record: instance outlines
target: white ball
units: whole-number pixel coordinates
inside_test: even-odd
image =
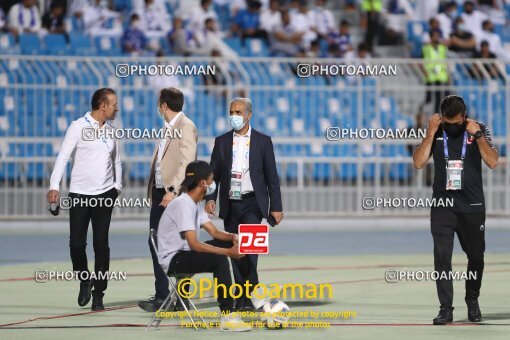
[[[276,299],[270,299],[263,307],[263,318],[262,316],[263,321],[266,321],[266,326],[272,329],[284,327],[290,319],[290,314],[289,316],[290,308],[283,301]]]

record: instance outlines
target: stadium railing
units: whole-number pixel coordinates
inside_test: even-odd
[[[413,169],[411,155],[419,139],[407,139],[327,138],[328,128],[408,130],[425,126],[433,110],[433,103],[425,103],[427,89],[436,89],[425,86],[422,61],[418,59],[380,59],[369,61],[373,65],[394,66],[398,74],[386,76],[367,76],[315,75],[298,74],[300,65],[328,65],[330,73],[339,70],[332,65],[361,65],[361,61],[346,61],[322,59],[248,58],[225,59],[203,58],[176,59],[93,57],[29,56],[0,55],[0,219],[50,218],[45,198],[53,165],[65,132],[71,121],[80,117],[89,110],[91,95],[97,88],[107,86],[117,90],[120,111],[114,124],[125,129],[159,128],[161,124],[157,117],[157,91],[164,86],[176,86],[184,90],[186,101],[184,111],[195,123],[199,132],[198,158],[209,160],[215,136],[228,131],[228,101],[237,96],[249,96],[253,102],[252,127],[273,137],[286,214],[297,216],[384,216],[427,215],[428,209],[392,208],[365,210],[362,204],[363,197],[427,199],[431,197],[432,163],[423,172]],[[448,60],[450,83],[443,88],[466,98],[469,116],[485,122],[493,132],[494,140],[500,152],[500,166],[489,172],[484,166],[485,194],[488,214],[510,216],[510,175],[507,168],[510,90],[509,80],[510,64],[496,60],[465,60]],[[124,172],[123,198],[143,199],[155,141],[146,139],[123,139],[121,143]],[[168,77],[132,75],[123,78],[116,75],[119,65],[159,65],[171,65],[173,71],[178,66],[215,66],[215,77],[200,75]],[[128,218],[147,217],[149,208],[136,207],[115,209],[114,215]],[[70,164],[63,179],[61,193],[67,194],[70,174]]]

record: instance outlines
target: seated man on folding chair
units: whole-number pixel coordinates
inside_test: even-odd
[[[221,331],[246,331],[251,330],[252,326],[242,321],[238,314],[232,312],[234,299],[227,293],[232,283],[229,263],[227,256],[236,259],[243,257],[238,251],[237,235],[217,230],[210,220],[205,212],[203,202],[206,195],[214,192],[213,170],[206,161],[193,161],[186,167],[185,178],[181,184],[180,195],[167,206],[160,220],[157,233],[158,261],[168,275],[203,273],[212,272],[218,283],[217,299],[222,315],[220,325]],[[205,229],[218,244],[230,244],[229,248],[218,247],[199,241],[198,236],[201,228]],[[225,293],[222,284],[228,289]]]

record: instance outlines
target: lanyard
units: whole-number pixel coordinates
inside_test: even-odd
[[[448,165],[448,163],[449,155],[447,141],[447,135],[445,131],[443,131],[443,136],[444,152],[445,158]],[[465,157],[466,153],[467,139],[467,133],[466,131],[464,132],[463,147],[462,145],[461,160],[463,161]]]
[[[103,137],[100,138],[103,143],[107,146],[108,150],[110,150],[110,147],[109,147],[107,142],[105,138]],[[84,115],[84,120],[85,118],[86,122],[88,122],[91,127],[95,129],[93,125],[89,119],[88,119],[86,115]]]
[[[236,141],[234,137],[233,146],[233,169],[237,171],[241,169],[244,173],[248,168],[248,164],[250,143],[250,137],[244,136],[241,136],[237,137],[240,142],[236,144]],[[242,140],[246,137],[246,145],[244,151],[244,157],[242,160],[238,159],[238,150],[241,146],[244,141]],[[243,168],[239,169],[239,165],[243,166],[241,167]]]
[[[24,26],[23,11],[23,6],[20,5],[18,20],[19,19],[20,26],[22,27]],[[35,25],[35,21],[34,8],[33,5],[30,9],[31,18],[30,23],[30,27],[36,26]]]

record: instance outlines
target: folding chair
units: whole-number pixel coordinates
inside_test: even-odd
[[[162,318],[157,316],[162,312],[168,311],[168,308],[179,301],[185,310],[189,318],[192,323],[194,328],[198,331],[198,328],[188,308],[179,294],[176,287],[178,280],[185,278],[191,278],[194,274],[177,273],[179,274],[169,275],[170,291],[169,295],[167,296],[158,310],[154,315],[149,323],[146,328],[147,331],[154,325],[155,328],[157,328],[161,322]],[[157,241],[156,243],[157,230],[153,229],[150,229],[150,240],[153,247],[157,252]],[[198,311],[196,307],[191,298],[187,298],[190,304],[206,328],[209,328]],[[172,280],[174,278],[175,282]]]

